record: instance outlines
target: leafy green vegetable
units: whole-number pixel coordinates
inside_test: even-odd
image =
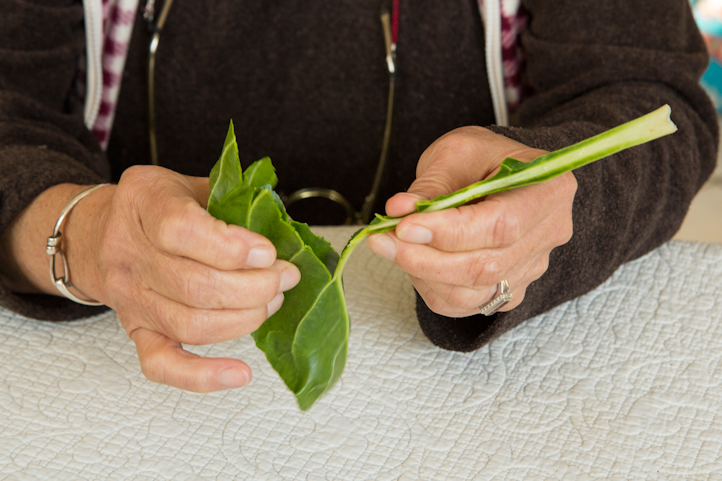
[[[348,343],[349,321],[341,277],[333,277],[339,257],[328,242],[312,233],[308,226],[290,219],[281,201],[272,189],[277,183],[275,171],[268,157],[255,162],[243,174],[240,164],[235,134],[231,123],[221,157],[211,172],[208,212],[217,218],[247,228],[268,238],[276,248],[278,258],[291,262],[302,272],[302,278],[296,287],[285,293],[285,299],[281,309],[267,320],[253,335],[256,345],[264,351],[270,363],[286,384],[295,393],[300,409],[308,409],[320,395],[338,379],[345,365]]]
[[[302,278],[298,285],[286,293],[282,308],[267,320],[253,335],[256,343],[290,389],[295,393],[300,408],[305,410],[340,377],[345,365],[350,322],[343,291],[342,276],[344,267],[354,249],[367,235],[392,230],[402,219],[378,215],[370,224],[353,235],[339,257],[325,240],[313,234],[307,225],[291,220],[273,189],[277,182],[275,170],[267,157],[252,164],[244,174],[241,170],[234,131],[231,123],[221,157],[210,173],[210,191],[208,211],[219,219],[248,228],[269,238],[277,249],[278,257],[293,263],[301,270]],[[676,132],[676,127],[670,119],[671,108],[666,105],[653,112],[586,140],[525,163],[509,157],[502,162],[499,172],[491,178],[471,185],[456,192],[418,203],[416,212],[433,212],[458,206],[487,195],[547,180],[630,147]]]

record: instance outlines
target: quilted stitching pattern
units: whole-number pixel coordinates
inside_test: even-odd
[[[530,321],[477,352],[466,354],[438,350],[423,337],[414,318],[414,291],[400,270],[361,247],[348,264],[345,283],[353,322],[347,369],[339,384],[307,413],[300,413],[293,398],[249,338],[192,350],[200,354],[240,357],[250,364],[256,377],[246,389],[202,395],[184,392],[149,382],[141,375],[134,348],[111,313],[70,323],[40,323],[0,310],[0,480],[120,480],[287,479],[291,480],[502,479],[722,479],[722,245],[671,242],[643,258],[625,266],[596,291]],[[339,248],[354,228],[316,229]]]

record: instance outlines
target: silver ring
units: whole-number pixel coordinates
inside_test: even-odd
[[[512,294],[509,287],[508,280],[504,279],[498,284],[496,296],[488,303],[482,306],[477,306],[482,315],[489,316],[496,313],[500,309],[512,300]]]

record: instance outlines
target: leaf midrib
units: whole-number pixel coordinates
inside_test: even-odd
[[[291,345],[291,355],[296,365],[296,356],[294,352],[294,348],[296,344],[298,333],[302,324],[308,319],[308,315],[318,303],[321,298],[331,285],[337,282],[332,278],[319,293],[314,302],[305,313],[297,325]],[[308,379],[308,372],[304,381],[303,386],[307,385]],[[335,364],[328,379],[331,379],[335,368]],[[334,357],[334,361],[340,350],[338,348]],[[348,316],[344,316],[345,323],[348,325],[346,318]],[[348,340],[348,334],[344,339]],[[328,385],[328,380],[325,384]],[[345,297],[343,303],[345,304]],[[302,388],[298,391],[301,392]],[[346,329],[347,333],[348,329]]]
[[[235,142],[235,141],[227,144],[224,148],[221,155],[221,165],[218,171],[218,178],[210,192],[209,198],[214,198],[214,194],[220,183],[220,181],[225,169],[224,168],[226,165],[226,158],[227,150],[231,148]],[[229,189],[229,191],[233,189]]]

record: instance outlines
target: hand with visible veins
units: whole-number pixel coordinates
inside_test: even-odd
[[[511,310],[522,302],[528,285],[542,276],[547,269],[551,250],[570,241],[572,234],[572,207],[577,185],[573,174],[569,172],[545,182],[491,195],[475,203],[437,212],[407,215],[392,232],[370,235],[366,243],[373,252],[394,262],[407,272],[416,289],[432,311],[448,317],[465,317],[480,313],[478,307],[490,302],[496,295],[498,282],[508,279],[513,298],[501,311]],[[450,193],[494,175],[504,158],[511,157],[521,161],[530,161],[547,152],[529,147],[480,127],[464,127],[450,132],[435,141],[422,155],[417,167],[417,177],[406,193],[396,194],[386,202],[386,213],[390,216],[402,216],[415,211],[417,202]]]
[[[184,350],[182,344],[202,345],[235,339],[253,332],[282,305],[284,293],[300,281],[300,272],[293,264],[277,259],[274,245],[263,236],[216,219],[205,211],[208,194],[208,179],[184,176],[161,167],[137,166],[127,169],[118,184],[100,188],[81,200],[70,213],[63,231],[63,247],[68,257],[74,287],[84,297],[95,299],[114,309],[123,328],[135,344],[143,373],[149,380],[196,392],[206,392],[243,386],[251,380],[251,369],[241,360],[223,358],[204,358]],[[45,241],[61,209],[73,196],[88,187],[63,184],[48,189],[23,211],[3,237],[2,242],[5,257],[15,256],[13,270],[5,269],[3,277],[16,291],[37,292],[60,295],[47,276],[48,257],[44,252]]]

